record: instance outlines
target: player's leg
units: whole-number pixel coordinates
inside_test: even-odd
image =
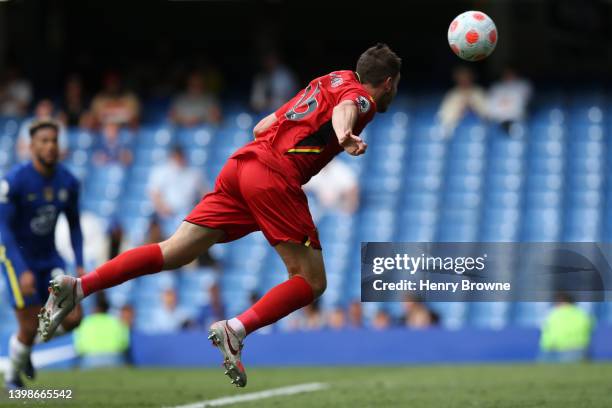
[[[33,378],[34,374],[31,364],[31,349],[35,339],[38,321],[36,316],[41,306],[37,305],[31,305],[15,310],[15,314],[19,330],[10,337],[8,351],[8,363],[5,375],[5,384],[7,388],[18,388],[23,387],[23,384],[20,373],[24,371],[29,378]]]
[[[289,279],[273,288],[268,292],[257,302],[246,311],[230,321],[229,325],[243,337],[260,328],[271,324],[293,312],[309,304],[323,293],[326,287],[326,278],[321,250],[294,243],[283,242],[278,244],[275,248],[283,260],[287,269]]]
[[[291,180],[256,160],[239,161],[239,175],[240,191],[258,225],[270,243],[274,246],[285,263],[289,277],[287,281],[273,288],[248,310],[232,319],[219,321],[210,326],[209,337],[223,354],[226,374],[232,379],[232,383],[241,386],[246,386],[246,373],[241,362],[242,342],[245,336],[261,327],[271,324],[292,312],[310,303],[325,290],[326,283],[324,267],[316,230],[309,211],[306,197],[297,181]]]
[[[247,381],[246,372],[241,362],[241,352],[243,341],[246,335],[260,328],[271,324],[293,312],[309,304],[324,292],[326,285],[326,278],[321,250],[295,243],[283,242],[274,246],[285,263],[289,279],[269,290],[265,295],[246,311],[232,319],[219,321],[210,326],[209,337],[220,350],[224,357],[225,374],[231,378],[233,384],[244,388]]]
[[[35,273],[31,271],[16,272],[11,263],[4,259],[0,264],[0,268],[6,279],[12,304],[14,308],[18,327],[17,331],[11,335],[8,347],[8,355],[9,359],[5,375],[5,384],[7,388],[18,388],[24,386],[21,377],[22,371],[29,378],[34,378],[34,370],[30,359],[31,349],[36,336],[37,322],[36,315],[42,302],[38,289],[38,281]]]
[[[92,293],[118,285],[128,280],[144,275],[177,268],[189,263],[223,237],[223,231],[195,225],[184,221],[174,235],[162,243],[143,246],[125,252],[91,272],[78,279],[70,276],[57,277],[51,281],[51,291],[48,301],[39,314],[39,330],[42,338],[45,342],[51,337],[59,325],[80,300]]]
[[[126,281],[143,275],[155,273],[165,270],[176,269],[189,263],[223,237],[223,231],[208,228],[186,222],[183,222],[175,233],[168,239],[158,244],[152,244],[140,247],[127,251],[88,274],[84,275],[81,279],[82,297],[101,290],[116,286]]]

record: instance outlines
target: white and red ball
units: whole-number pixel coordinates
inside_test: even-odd
[[[451,23],[448,30],[448,41],[451,48],[456,55],[465,60],[470,61],[479,61],[489,56],[495,49],[497,42],[497,30],[495,24],[491,18],[484,13],[479,11],[467,11],[456,17]]]

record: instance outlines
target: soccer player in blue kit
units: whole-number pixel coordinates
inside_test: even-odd
[[[70,229],[71,242],[79,275],[83,275],[83,242],[78,209],[79,182],[59,161],[58,125],[51,121],[39,121],[33,123],[30,128],[32,161],[14,167],[0,183],[0,269],[5,280],[18,323],[18,331],[11,336],[9,343],[9,363],[5,375],[5,388],[10,389],[23,388],[22,372],[31,380],[35,375],[30,356],[31,348],[35,341],[38,323],[37,313],[47,300],[49,279],[64,272],[65,264],[55,247],[55,229],[58,217],[62,212],[66,215]],[[63,330],[70,330],[79,325],[82,312],[76,308],[63,323]]]

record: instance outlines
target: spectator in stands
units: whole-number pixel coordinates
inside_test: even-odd
[[[223,319],[225,315],[221,295],[219,283],[215,282],[204,289],[206,292],[205,297],[208,298],[208,302],[200,306],[195,320],[189,322],[188,327],[196,327],[206,331],[213,322]]]
[[[324,325],[324,320],[320,308],[320,303],[317,299],[314,302],[303,308],[303,316],[302,323],[300,329],[309,331],[321,329]]]
[[[125,304],[120,308],[119,313],[119,318],[122,323],[127,327],[129,333],[130,339],[131,337],[132,331],[134,327],[135,317],[135,313],[134,309],[131,304]],[[129,348],[125,354],[126,364],[133,364],[133,359]]]
[[[376,313],[373,319],[372,323],[372,327],[377,330],[383,330],[389,328],[391,325],[391,318],[388,312],[383,309],[379,309]]]
[[[134,309],[132,305],[128,303],[122,306],[119,311],[119,318],[123,324],[131,330],[133,328],[134,324],[135,317],[135,313]]]
[[[344,309],[341,307],[335,307],[329,314],[327,324],[328,327],[335,330],[339,330],[346,327],[346,315]]]
[[[321,313],[319,301],[315,300],[315,301],[302,309],[291,314],[288,318],[281,322],[284,330],[293,331],[308,331],[319,330],[324,327],[325,323],[322,313]]]
[[[355,300],[349,304],[348,309],[347,318],[348,316],[348,326],[354,328],[361,328],[363,325],[363,320],[362,305],[359,300]]]
[[[353,214],[357,209],[359,205],[359,186],[356,174],[350,166],[340,160],[333,160],[308,182],[304,187],[305,191],[314,193],[321,208],[322,212],[333,211],[339,211],[348,214]],[[315,214],[314,219],[320,218]]]
[[[201,198],[207,187],[205,180],[200,171],[188,166],[187,159],[182,148],[177,146],[173,148],[168,161],[155,167],[152,172],[149,181],[148,191],[153,204],[155,216],[159,221],[164,238],[168,237],[175,230],[197,201]]]
[[[140,102],[136,95],[123,87],[119,73],[111,72],[105,75],[103,82],[103,90],[94,97],[91,108],[94,117],[98,125],[113,124],[122,126],[126,125],[134,127],[138,125],[140,110]]]
[[[33,92],[31,82],[23,77],[18,67],[10,66],[7,71],[5,77],[0,86],[0,114],[4,116],[11,116],[24,117],[28,112],[28,108],[33,98]]]
[[[65,115],[67,126],[72,127],[81,126],[79,127],[89,128],[92,126],[91,115],[87,109],[87,101],[84,94],[82,81],[80,77],[76,75],[72,75],[66,81],[62,103],[63,110]]]
[[[275,110],[295,95],[298,89],[298,85],[294,75],[282,62],[278,55],[274,52],[269,52],[262,59],[262,71],[255,76],[252,87],[251,96],[251,107],[257,112],[270,112]]]
[[[163,333],[169,333],[179,331],[187,326],[190,319],[188,314],[183,309],[178,307],[177,293],[173,288],[167,288],[162,293],[162,307],[155,310],[150,321],[151,325],[147,329],[148,332]]]
[[[30,156],[30,136],[29,129],[33,121],[48,120],[53,120],[59,125],[59,132],[58,139],[61,157],[65,157],[68,152],[68,139],[62,115],[56,112],[54,103],[49,99],[42,99],[37,104],[34,111],[34,115],[30,118],[25,120],[22,124],[19,133],[17,144],[17,153],[19,160],[24,161],[29,160]]]
[[[587,313],[575,305],[571,296],[565,293],[559,293],[556,297],[555,307],[546,319],[541,330],[540,347],[542,360],[549,362],[574,362],[583,360],[588,357],[588,351],[591,340],[593,325],[592,319]]]
[[[126,361],[125,357],[129,347],[129,328],[122,321],[108,313],[109,305],[103,292],[99,292],[96,296],[96,301],[93,314],[84,318],[79,327],[75,330],[74,337],[74,343],[75,349],[80,357],[80,364],[82,368],[92,368],[123,365]]]
[[[462,66],[454,69],[453,76],[456,85],[452,89],[448,91],[444,97],[438,112],[438,118],[443,131],[446,136],[450,136],[456,127],[466,115],[470,112],[485,120],[487,113],[486,96],[483,88],[475,84],[473,71],[469,67]]]
[[[488,93],[487,98],[488,116],[490,120],[498,123],[508,132],[513,123],[524,120],[527,110],[528,105],[532,92],[531,84],[525,79],[519,77],[513,68],[507,66],[504,70],[500,80],[492,85]]]
[[[405,313],[403,320],[404,325],[408,327],[420,329],[434,326],[439,323],[439,316],[428,308],[426,304],[416,297],[408,295],[404,302],[404,307]]]
[[[95,164],[99,166],[108,165],[130,166],[133,158],[130,147],[130,141],[128,136],[121,134],[119,125],[115,123],[109,122],[102,127],[102,135],[95,150],[93,159]]]
[[[173,102],[170,111],[170,117],[171,121],[181,126],[190,127],[205,123],[216,124],[220,123],[222,115],[218,100],[215,95],[208,91],[203,77],[200,72],[195,71],[189,75],[185,92],[177,96]]]

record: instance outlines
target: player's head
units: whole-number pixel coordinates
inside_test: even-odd
[[[51,120],[39,120],[34,122],[29,126],[29,131],[31,139],[31,143],[30,147],[31,151],[32,159],[46,167],[52,167],[56,165],[59,159],[59,145],[58,141],[59,133],[59,127],[57,123]]]
[[[559,292],[555,294],[555,303],[558,305],[562,305],[573,304],[574,300],[572,296],[568,293],[564,292]]]
[[[109,311],[110,307],[105,294],[104,292],[98,292],[97,294],[96,292],[95,303],[95,313],[101,313],[105,314]]]
[[[374,46],[366,50],[359,58],[357,64],[356,71],[362,84],[370,87],[373,92],[378,112],[385,112],[396,95],[400,77],[401,59],[385,44],[379,43]]]

